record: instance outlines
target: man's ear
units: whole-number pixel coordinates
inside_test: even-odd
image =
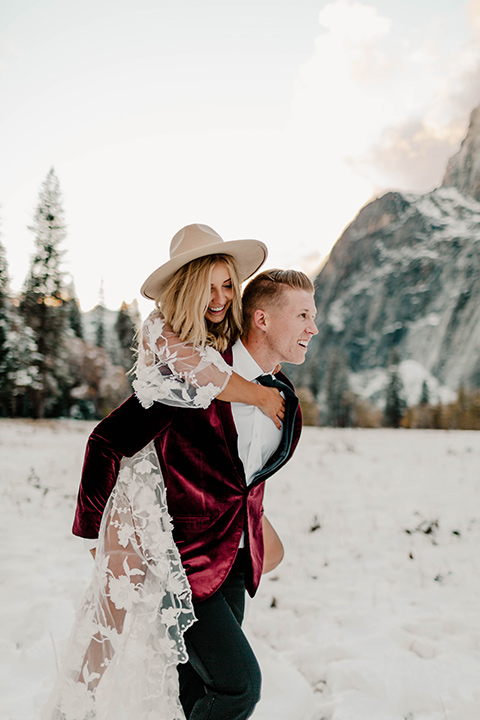
[[[263,332],[267,330],[268,319],[266,311],[260,309],[256,309],[253,314],[253,325],[258,329]]]

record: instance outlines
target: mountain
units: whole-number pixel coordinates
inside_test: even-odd
[[[96,345],[98,341],[98,328],[99,322],[103,327],[103,346],[108,353],[113,363],[121,366],[124,361],[124,352],[121,347],[118,334],[115,327],[118,317],[118,311],[113,311],[99,304],[89,311],[82,313],[82,320],[85,340],[91,344]],[[140,328],[141,321],[137,301],[133,300],[130,304],[125,303],[125,309],[128,313],[133,323]],[[135,341],[132,336],[132,343]]]
[[[473,197],[480,202],[480,106],[473,110],[467,134],[461,145],[460,150],[449,160],[443,182],[443,186],[456,188],[464,195]]]
[[[448,163],[442,186],[425,195],[400,192],[389,192],[365,206],[337,241],[325,265],[315,280],[319,334],[312,339],[305,364],[292,373],[296,382],[310,386],[315,393],[324,389],[326,371],[333,351],[342,355],[352,371],[351,382],[353,390],[378,402],[384,391],[387,368],[393,349],[398,357],[409,404],[418,402],[423,381],[427,381],[432,399],[450,400],[459,386],[480,386],[480,107],[473,111],[468,132],[458,152]]]

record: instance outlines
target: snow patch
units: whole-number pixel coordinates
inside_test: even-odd
[[[430,402],[434,404],[440,402],[444,404],[452,402],[456,399],[456,392],[450,388],[444,385],[419,362],[412,360],[402,360],[397,367],[404,386],[404,394],[408,405],[416,405],[420,400],[423,382],[427,383],[430,398]],[[388,369],[382,368],[374,368],[358,373],[351,373],[350,378],[350,384],[353,391],[363,397],[380,406],[384,405],[385,397],[385,391],[388,383],[389,375]],[[438,316],[431,314],[429,323],[434,324],[438,322]],[[392,332],[392,328],[387,331]]]
[[[476,720],[480,717],[480,636],[478,548],[480,541],[480,515],[478,511],[478,468],[480,464],[480,433],[466,431],[362,430],[306,427],[292,461],[266,484],[265,511],[281,536],[286,552],[283,564],[262,579],[258,593],[251,603],[247,622],[266,680],[263,699],[253,717],[259,720]],[[0,552],[0,562],[6,585],[0,603],[5,629],[0,667],[3,679],[2,716],[11,720],[37,718],[55,679],[57,658],[60,662],[76,608],[90,579],[92,558],[70,531],[85,443],[94,423],[66,421],[0,421],[0,520],[4,532]]]

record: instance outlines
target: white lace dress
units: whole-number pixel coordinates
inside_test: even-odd
[[[188,661],[182,634],[195,621],[190,589],[172,534],[172,524],[168,512],[165,485],[153,441],[131,458],[123,458],[115,487],[105,508],[100,529],[93,578],[80,605],[59,676],[42,716],[42,720],[185,720],[179,700],[176,664]],[[149,408],[155,401],[177,406],[205,408],[224,388],[233,370],[213,348],[198,349],[187,343],[182,343],[166,324],[160,312],[155,309],[143,325],[134,389],[142,405]]]

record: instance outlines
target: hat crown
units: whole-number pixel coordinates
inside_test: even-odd
[[[211,227],[203,224],[192,224],[186,226],[177,232],[172,239],[170,246],[170,259],[174,259],[180,255],[194,251],[224,242],[223,238]]]

